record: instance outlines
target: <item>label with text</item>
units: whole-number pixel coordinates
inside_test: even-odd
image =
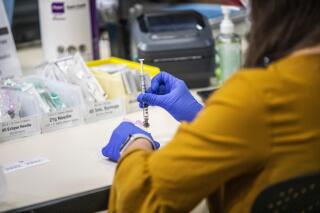
[[[86,121],[89,122],[104,119],[111,118],[117,116],[123,115],[125,112],[124,106],[124,102],[122,98],[119,98],[99,103],[95,103],[95,104],[89,107],[86,116]]]
[[[49,159],[48,159],[44,157],[35,157],[35,158],[28,160],[21,160],[4,165],[3,166],[3,171],[5,174],[13,172],[19,170],[35,166],[44,164],[49,162]]]
[[[21,137],[29,136],[40,132],[40,124],[38,115],[33,117],[31,117],[14,120],[0,123],[1,132],[0,137],[0,141],[8,140],[16,138]]]
[[[42,119],[42,131],[45,132],[51,131],[63,128],[76,126],[76,125],[80,124],[82,120],[81,117],[81,112],[80,108],[69,108],[62,111],[49,113],[44,115]]]

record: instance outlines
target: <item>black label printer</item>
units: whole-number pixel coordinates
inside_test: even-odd
[[[185,81],[189,87],[205,87],[209,85],[210,77],[214,76],[214,62],[215,58],[214,49],[214,42],[211,29],[207,19],[197,12],[196,11],[164,11],[153,13],[145,14],[135,19],[132,24],[131,45],[131,56],[133,60],[140,58],[145,59],[145,63],[159,67],[162,71],[166,71]]]

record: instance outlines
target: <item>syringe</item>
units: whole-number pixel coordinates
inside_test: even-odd
[[[141,89],[142,93],[145,93],[146,89],[146,85],[144,71],[144,65],[143,63],[144,59],[139,59],[141,67],[140,69],[140,73]],[[144,103],[143,104],[143,125],[146,129],[147,128],[150,126],[149,121],[148,105]]]

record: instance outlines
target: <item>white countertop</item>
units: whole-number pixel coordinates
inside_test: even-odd
[[[4,201],[0,203],[0,212],[23,207],[91,190],[111,185],[115,169],[116,164],[104,158],[101,154],[100,150],[107,142],[113,130],[124,118],[124,117],[119,117],[111,119],[99,121],[94,123],[86,124],[53,132],[0,143],[0,165],[6,165],[21,160],[29,160],[36,157],[41,156],[49,159],[49,162],[44,164],[19,170],[5,174],[7,185],[7,193]],[[179,123],[172,118],[167,112],[157,107],[150,108],[150,131],[155,139],[163,145],[172,137]],[[137,112],[124,116],[134,121],[142,118],[142,112]]]

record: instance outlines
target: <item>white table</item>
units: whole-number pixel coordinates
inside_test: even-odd
[[[47,157],[51,162],[19,170],[6,174],[7,185],[8,189],[5,200],[0,205],[0,212],[8,211],[32,206],[43,205],[51,201],[97,189],[110,186],[112,183],[116,164],[105,159],[100,152],[101,148],[105,145],[113,130],[125,117],[116,117],[116,118],[95,122],[40,135],[0,143],[0,164],[4,165],[10,163],[20,160],[27,160],[39,156]],[[166,112],[158,107],[150,108],[150,131],[155,139],[156,139],[163,145],[171,138],[179,124]],[[124,116],[132,120],[137,120],[142,118],[142,112],[137,112]]]

